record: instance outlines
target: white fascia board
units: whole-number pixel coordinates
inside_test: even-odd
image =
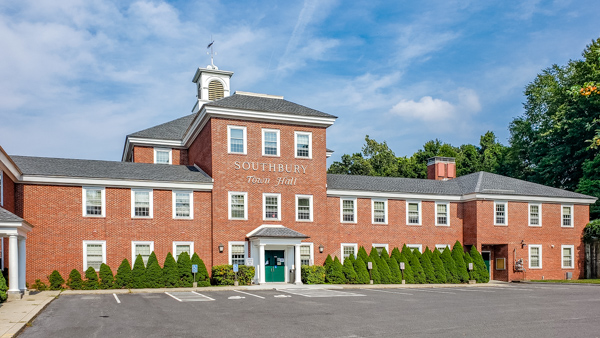
[[[20,170],[8,155],[4,152],[2,148],[0,146],[0,170],[1,170],[9,176],[14,182],[18,181],[22,174]]]
[[[370,198],[384,198],[406,200],[406,199],[417,200],[438,201],[436,200],[445,201],[460,201],[461,197],[453,195],[441,195],[419,194],[403,193],[383,192],[363,191],[345,190],[327,189],[327,196],[344,197],[353,196],[351,197]]]
[[[177,148],[181,149],[185,148],[182,141],[178,140],[172,140],[156,139],[133,137],[128,137],[126,138],[126,142],[122,159],[123,162],[127,161],[128,156],[131,152],[134,145],[140,145],[152,147],[160,147]]]
[[[461,201],[482,200],[496,200],[511,201],[534,202],[563,203],[584,204],[593,204],[598,199],[594,198],[575,198],[553,197],[532,196],[522,195],[513,195],[479,194],[468,194],[462,196]]]
[[[26,221],[16,221],[14,222],[0,222],[0,234],[5,235],[17,235],[26,237],[26,234],[30,232],[34,227]]]
[[[213,187],[213,183],[172,182],[154,181],[142,181],[130,180],[108,179],[84,178],[61,177],[45,176],[23,175],[21,183],[38,184],[50,184],[76,186],[100,186],[126,188],[150,188],[165,189],[169,190],[174,189],[181,189],[199,191],[211,191]]]

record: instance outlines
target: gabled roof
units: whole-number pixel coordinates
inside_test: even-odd
[[[23,222],[23,219],[19,217],[5,209],[1,207],[0,208],[0,222]]]
[[[327,174],[327,190],[365,191],[399,193],[405,193],[459,196],[471,194],[510,195],[519,196],[528,196],[575,199],[596,199],[595,197],[517,179],[486,172],[477,172],[446,181],[406,178]]]
[[[307,236],[294,230],[281,226],[277,226],[275,227],[263,227],[250,234],[248,237],[251,238],[257,237],[280,238],[310,238]]]
[[[124,162],[92,160],[70,159],[37,157],[19,156],[11,156],[24,175],[83,178],[137,180],[150,181],[175,182],[212,183],[212,178],[199,168],[194,166]]]
[[[239,94],[235,94],[227,97],[207,103],[203,106],[208,107],[216,107],[236,109],[265,112],[285,114],[316,117],[335,118],[338,117],[325,113],[282,99],[257,96]]]
[[[128,137],[134,137],[155,139],[176,140],[182,140],[186,131],[190,125],[197,113],[194,113],[172,121],[168,122],[146,129],[128,135]]]

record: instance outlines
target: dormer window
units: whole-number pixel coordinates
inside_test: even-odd
[[[161,164],[171,164],[172,149],[155,148],[154,149],[154,163]]]
[[[209,84],[208,89],[208,98],[211,102],[212,101],[223,98],[224,96],[224,88],[221,82],[220,82],[216,80],[212,80]]]

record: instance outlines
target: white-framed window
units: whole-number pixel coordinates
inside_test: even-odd
[[[247,154],[247,128],[244,126],[235,126],[231,125],[227,126],[228,136],[228,153],[237,154]]]
[[[561,223],[562,227],[572,227],[574,226],[573,215],[573,205],[562,205],[561,208]]]
[[[422,244],[406,244],[407,248],[413,250],[417,250],[421,253],[423,252],[422,249]]]
[[[4,171],[0,170],[0,206],[4,206],[4,177],[3,172]],[[2,267],[3,269],[3,266]]]
[[[573,269],[574,267],[574,245],[561,245],[561,267],[564,269]]]
[[[263,193],[263,220],[281,220],[281,194],[277,193],[278,194],[272,193]]]
[[[131,218],[153,218],[153,190],[141,189],[131,189]]]
[[[374,243],[373,242],[372,247],[376,249],[379,255],[381,256],[381,254],[384,248],[389,255],[389,246],[388,244],[378,243]]]
[[[172,149],[166,148],[154,148],[154,163],[157,164],[172,164]]]
[[[265,156],[276,156],[274,157],[280,156],[280,130],[276,129],[262,129],[262,155]]]
[[[145,266],[146,266],[148,261],[149,257],[154,250],[154,241],[132,241],[132,266],[133,266],[138,255],[141,255]]]
[[[444,253],[442,252],[447,249],[451,250],[451,248],[450,244],[436,244],[435,247],[440,253]]]
[[[541,227],[542,225],[542,205],[537,203],[529,203],[528,208],[529,208],[528,217],[528,222],[529,226],[534,227]]]
[[[105,187],[82,187],[83,199],[83,216],[88,217],[106,217]]]
[[[508,202],[504,201],[494,201],[494,225],[507,225],[508,223],[507,217],[508,215]]]
[[[350,256],[351,255],[352,255],[356,258],[358,247],[357,243],[341,243],[341,249],[342,257],[341,262],[343,265],[344,260]]]
[[[313,249],[313,243],[302,243],[300,247],[300,255],[301,265],[313,265],[314,260]]]
[[[88,269],[91,266],[98,272],[102,263],[106,264],[106,241],[102,240],[103,241],[83,241],[83,267],[84,271]]]
[[[357,202],[356,198],[340,198],[340,222],[345,223],[357,223]]]
[[[312,132],[305,132],[295,131],[294,136],[295,134],[295,158],[312,158]]]
[[[421,221],[422,217],[421,212],[422,212],[421,207],[421,201],[406,201],[406,223],[409,225],[421,225]]]
[[[172,202],[173,218],[178,219],[193,219],[193,191],[172,191]]]
[[[248,192],[228,192],[228,210],[229,220],[248,220],[248,206],[247,202],[248,198]]]
[[[296,195],[296,221],[313,222],[313,195]]]
[[[388,199],[372,199],[372,224],[388,224]]]
[[[241,265],[245,265],[245,260],[247,252],[247,242],[243,241],[231,241],[233,242],[228,242],[229,262],[230,265],[236,264]]]
[[[542,245],[538,245],[534,244],[533,245],[529,245],[529,268],[532,269],[541,269],[542,267]]]
[[[435,205],[435,225],[438,226],[449,226],[450,224],[450,203],[446,202],[436,202]]]
[[[194,242],[188,241],[174,241],[173,244],[173,248],[172,252],[175,259],[177,261],[180,254],[184,252],[187,252],[190,257],[194,254]]]

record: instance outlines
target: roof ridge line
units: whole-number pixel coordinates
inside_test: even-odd
[[[479,174],[476,186],[474,192],[480,192],[480,189],[482,181],[484,171],[480,171]]]

